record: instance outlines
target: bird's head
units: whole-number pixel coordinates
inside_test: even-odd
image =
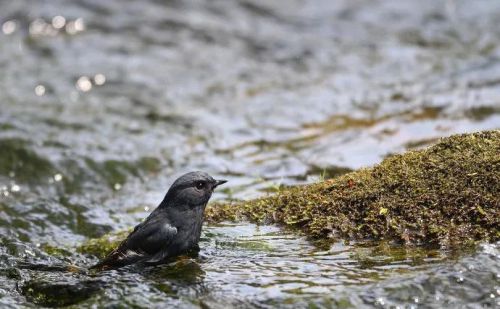
[[[216,187],[228,181],[224,180],[216,180],[208,174],[204,172],[197,171],[185,174],[175,180],[168,191],[162,204],[164,204],[175,207],[193,207],[206,205]]]

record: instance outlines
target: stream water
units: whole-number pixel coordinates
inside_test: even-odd
[[[276,186],[310,182],[378,163],[387,155],[430,145],[440,137],[458,133],[500,128],[500,2],[494,0],[460,1],[286,0],[270,1],[224,0],[146,1],[92,0],[0,1],[0,307],[26,307],[68,305],[86,307],[200,307],[204,308],[247,307],[413,307],[500,306],[500,244],[484,244],[458,252],[426,249],[391,248],[381,243],[338,243],[327,249],[279,227],[229,223],[205,227],[200,257],[145,270],[131,268],[96,276],[62,271],[56,265],[92,265],[97,257],[78,253],[75,248],[86,240],[134,226],[158,204],[173,179],[188,170],[202,170],[230,180],[212,199],[247,199],[266,194]]]

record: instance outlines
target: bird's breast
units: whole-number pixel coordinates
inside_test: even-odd
[[[177,233],[174,241],[170,244],[170,249],[180,253],[190,250],[194,246],[198,244],[200,238],[203,221],[203,215],[204,207],[194,207],[184,211],[176,213],[174,221],[177,229]]]

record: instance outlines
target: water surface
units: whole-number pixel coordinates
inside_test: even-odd
[[[500,127],[500,2],[494,0],[464,1],[296,1],[288,0],[270,1],[128,1],[0,0],[0,305],[11,307],[55,304],[36,296],[33,291],[67,291],[78,305],[107,304],[158,307],[166,303],[192,307],[257,306],[362,306],[449,306],[466,302],[473,306],[498,304],[498,245],[484,245],[472,251],[454,253],[432,250],[385,249],[376,244],[336,244],[331,248],[319,248],[297,234],[274,227],[257,227],[245,223],[206,227],[201,258],[146,271],[126,270],[94,277],[44,269],[51,265],[91,265],[97,258],[76,253],[76,247],[88,239],[134,226],[156,206],[174,178],[184,172],[199,169],[230,180],[214,199],[247,199],[265,194],[278,186],[310,182],[380,162],[386,155],[427,146],[443,136]]]

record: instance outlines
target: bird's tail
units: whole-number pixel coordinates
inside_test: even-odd
[[[104,260],[90,267],[89,266],[89,270],[97,271],[97,272],[114,269],[119,268],[120,267],[112,267],[112,265],[106,260]]]
[[[103,271],[117,269],[137,262],[143,259],[143,256],[132,251],[128,251],[125,253],[117,250],[110,253],[105,259],[94,265],[89,268],[89,270],[93,270],[98,272]]]
[[[24,262],[18,262],[17,267],[21,269],[25,269],[41,271],[53,271],[68,272],[84,274],[86,273],[86,270],[75,265],[69,264],[54,264],[50,265],[44,264],[39,264]]]

